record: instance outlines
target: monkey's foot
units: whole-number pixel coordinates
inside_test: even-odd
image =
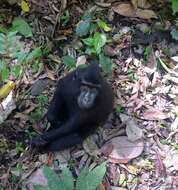
[[[49,143],[41,137],[36,137],[38,138],[33,139],[30,141],[30,145],[33,146],[38,147],[45,146]]]

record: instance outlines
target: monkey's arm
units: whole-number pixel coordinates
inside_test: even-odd
[[[46,132],[39,137],[36,138],[31,141],[31,145],[34,146],[44,146],[51,142],[60,137],[62,137],[75,132],[79,127],[82,120],[80,119],[78,114],[76,114],[66,122],[64,123],[60,126],[58,126],[58,128],[51,130],[47,132]]]
[[[63,90],[59,83],[59,86],[57,87],[57,91],[56,91],[50,104],[46,115],[48,120],[51,124],[51,125],[55,127],[57,125],[60,123],[59,118],[59,117],[63,110],[64,106],[64,101],[62,93],[62,89]]]

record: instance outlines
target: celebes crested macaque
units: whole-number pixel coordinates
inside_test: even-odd
[[[51,129],[40,136],[32,140],[31,143],[34,146],[45,151],[56,151],[64,149],[72,146],[78,144],[82,143],[83,139],[96,129],[97,126],[105,121],[112,110],[113,106],[114,97],[112,89],[108,83],[104,78],[97,63],[93,63],[95,64],[91,64],[85,68],[78,68],[63,78],[59,80],[55,93],[48,110],[46,116],[51,125]]]

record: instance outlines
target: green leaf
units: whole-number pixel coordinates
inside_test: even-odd
[[[171,34],[172,38],[178,41],[178,30],[174,29],[171,31]]]
[[[5,44],[0,42],[0,54],[4,54],[5,52]]]
[[[90,47],[88,53],[89,51],[97,54],[100,54],[101,50],[101,48],[105,45],[106,41],[106,36],[104,34],[100,33],[96,32],[98,33],[95,33],[93,38],[87,38],[82,40],[84,43],[85,44]]]
[[[95,33],[98,29],[98,25],[94,23],[91,23],[90,26],[90,31],[89,29],[90,34],[91,34]]]
[[[52,169],[46,166],[43,168],[43,172],[47,180],[48,185],[46,186],[48,187],[45,187],[35,186],[35,190],[73,190],[73,178],[72,174],[69,170],[68,168],[64,168],[62,172],[62,176],[60,179],[58,176]]]
[[[79,35],[81,37],[87,35],[89,31],[90,27],[90,22],[91,21],[87,20],[82,21],[84,20],[80,21],[77,25],[76,30],[77,35]]]
[[[96,189],[101,182],[105,174],[106,170],[106,164],[105,162],[103,163],[99,166],[98,166],[91,171],[87,174],[87,169],[86,169],[83,171],[82,172],[81,177],[80,175],[78,180],[77,178],[76,190],[96,190]]]
[[[27,61],[32,61],[33,59],[37,59],[41,57],[42,53],[41,48],[39,47],[37,48],[36,48],[31,52],[29,54],[27,58]]]
[[[37,73],[39,69],[39,61],[36,61],[32,64],[31,69],[32,67],[32,73]]]
[[[74,58],[70,56],[63,56],[62,59],[65,66],[69,69],[75,68],[76,64],[76,62]]]
[[[73,188],[73,178],[72,174],[68,168],[67,167],[63,169],[61,178],[59,179],[61,179],[61,183],[63,187],[62,190],[72,190]]]
[[[4,54],[5,52],[5,40],[6,36],[4,34],[0,33],[0,54]]]
[[[30,10],[29,5],[30,4],[23,0],[21,2],[21,9],[25,12],[29,12]]]
[[[19,77],[22,72],[22,67],[19,65],[15,65],[11,67],[11,72],[16,78]]]
[[[92,38],[85,38],[87,39],[82,39],[83,43],[86,45],[91,47],[94,46],[94,39]]]
[[[1,71],[1,76],[3,81],[8,79],[10,72],[8,68],[3,68]]]
[[[96,32],[94,36],[94,40],[93,44],[97,54],[99,54],[101,52],[101,48],[106,44],[106,39],[107,41],[105,34],[97,33]]]
[[[111,59],[108,57],[104,56],[104,54],[100,54],[99,57],[99,62],[101,66],[101,67],[105,73],[111,73],[113,69],[113,65]]]
[[[20,18],[15,18],[12,23],[11,31],[12,29],[12,31],[16,31],[25,36],[26,37],[31,37],[33,36],[31,28],[26,21]]]
[[[76,186],[76,190],[80,190],[81,189],[84,184],[85,186],[84,181],[84,180],[89,172],[89,168],[85,167],[87,168],[83,168],[80,173],[80,174],[77,179]]]
[[[178,11],[178,0],[172,0],[172,6],[173,14],[176,14]]]
[[[22,51],[23,52],[14,52],[12,53],[12,57],[13,59],[17,59],[17,62],[21,64],[22,63],[25,61],[27,54],[26,53]]]
[[[85,52],[85,53],[89,55],[96,54],[96,50],[93,48],[87,48]]]
[[[4,68],[5,64],[4,60],[0,60],[0,71]]]
[[[121,105],[117,105],[115,109],[117,113],[121,113],[123,111],[123,107]]]
[[[105,31],[106,32],[112,31],[111,30],[111,29],[104,21],[100,20],[97,22],[97,23],[99,27]]]
[[[93,16],[92,12],[90,11],[86,11],[83,16],[82,19],[85,20],[91,20]]]
[[[1,25],[0,26],[0,33],[6,33],[8,30],[4,27]]]
[[[44,177],[45,176],[48,182],[48,186],[46,187],[35,186],[35,188],[33,189],[38,190],[57,190],[62,189],[62,187],[59,182],[59,178],[57,174],[50,168],[46,166],[43,168]]]

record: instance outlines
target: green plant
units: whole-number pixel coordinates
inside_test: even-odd
[[[23,145],[22,142],[16,142],[16,146],[15,150],[16,148],[16,153],[18,154],[24,151]]]
[[[148,60],[149,57],[151,53],[152,49],[149,45],[148,47],[145,48],[144,53],[144,59],[147,60]]]
[[[134,73],[132,69],[128,69],[127,74],[128,77],[132,82],[135,78]]]
[[[96,19],[94,18],[94,14],[90,12],[86,11],[81,21],[77,24],[76,31],[77,35],[81,37],[83,37],[89,34],[93,34],[98,31],[102,31],[107,32],[111,31],[111,29],[105,22],[100,19]]]
[[[94,14],[90,12],[85,12],[85,13],[81,21],[77,24],[76,31],[76,32],[79,37],[83,37],[88,36],[87,38],[82,38],[81,40],[86,47],[85,53],[91,55],[93,55],[98,56],[101,68],[107,73],[107,72],[111,72],[113,68],[112,62],[109,57],[106,56],[102,53],[104,45],[107,43],[106,31],[107,32],[111,31],[111,29],[105,22],[100,19],[96,19],[94,18]]]
[[[118,113],[122,113],[123,112],[123,108],[120,104],[115,107],[115,111]]]
[[[178,11],[178,0],[171,0],[172,4],[173,15],[174,13],[175,15]]]
[[[62,25],[63,26],[64,26],[68,23],[70,18],[69,11],[68,10],[64,12],[64,13],[60,18]]]
[[[17,31],[15,32],[9,32],[5,34],[1,33],[0,34],[0,74],[2,81],[4,81],[8,79],[10,75],[11,75],[16,78],[18,78],[23,72],[23,71],[25,64],[30,63],[34,60],[39,59],[42,54],[41,49],[42,48],[37,48],[31,51],[27,49],[26,49],[24,44],[21,40],[21,36],[17,36]]]
[[[113,65],[111,59],[103,54],[102,52],[99,56],[99,63],[101,67],[105,73],[111,73],[113,69]]]
[[[92,170],[89,170],[89,168],[83,168],[81,172],[76,181],[76,184],[74,188],[74,179],[72,175],[72,174],[68,168],[64,168],[60,177],[52,170],[48,167],[44,167],[43,169],[43,173],[45,177],[47,180],[48,185],[45,187],[37,186],[36,185],[34,189],[37,190],[74,190],[72,189],[79,190],[84,190],[82,189],[89,190],[95,190],[98,186],[103,178],[104,175],[106,171],[106,163],[103,163],[99,166],[98,166]]]
[[[93,37],[85,38],[87,39],[82,39],[83,43],[88,46],[86,50],[86,53],[89,54],[95,54],[99,55],[101,53],[102,47],[106,44],[107,38],[106,40],[106,35],[102,33],[96,32]]]
[[[30,115],[32,119],[32,120],[37,121],[39,121],[41,118],[44,112],[44,109],[41,107],[37,107],[34,111],[30,113]]]
[[[21,18],[15,18],[12,23],[12,27],[10,29],[11,31],[16,32],[16,31],[23,35],[23,36],[27,37],[31,37],[33,36],[32,31],[30,27],[26,21]]]
[[[44,108],[45,104],[46,103],[48,99],[47,96],[41,95],[37,97],[38,105],[36,109],[32,112],[31,111],[30,117],[31,115],[32,120],[37,121],[39,121],[44,113],[45,112]]]
[[[178,29],[176,30],[177,29],[173,29],[171,32],[171,34],[172,38],[178,41]]]
[[[62,60],[66,68],[70,70],[71,69],[75,68],[76,66],[76,61],[72,56],[66,55],[68,56],[64,56],[63,55]]]

